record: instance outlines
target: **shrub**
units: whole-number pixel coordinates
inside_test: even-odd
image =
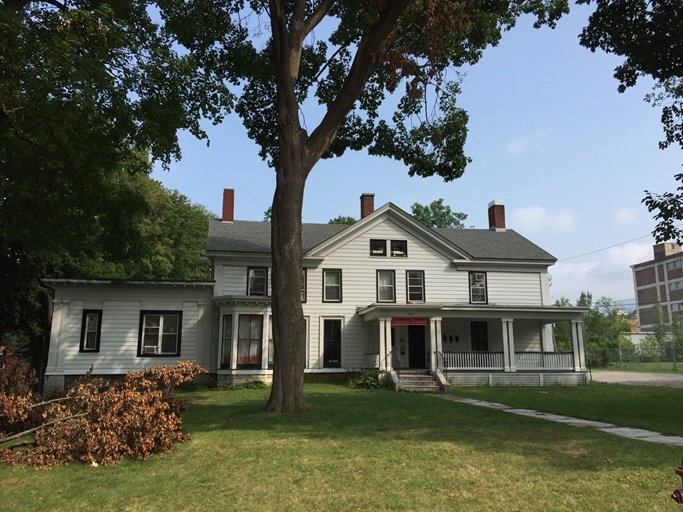
[[[349,386],[355,389],[378,389],[387,387],[387,385],[384,372],[376,368],[371,368],[369,369],[364,369],[362,373],[358,377],[352,378],[349,382]]]

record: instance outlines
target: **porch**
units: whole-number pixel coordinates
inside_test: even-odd
[[[388,372],[400,372],[406,369],[426,368],[433,373],[440,372],[449,383],[459,385],[513,385],[584,384],[586,371],[582,332],[581,308],[561,308],[554,306],[523,307],[490,305],[474,307],[470,305],[373,305],[358,312],[373,332],[367,337],[377,339],[376,366]],[[560,352],[555,349],[552,324],[567,321],[571,326],[572,351]]]

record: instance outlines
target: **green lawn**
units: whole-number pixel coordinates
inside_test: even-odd
[[[452,387],[452,394],[547,412],[587,419],[605,421],[622,426],[636,427],[656,431],[664,434],[683,436],[683,390],[648,386],[628,386],[602,383],[594,381],[587,386],[575,387],[552,386],[540,388],[504,387]]]
[[[275,415],[262,412],[269,390],[202,391],[184,393],[190,405],[184,421],[194,440],[180,446],[177,452],[155,457],[148,462],[126,461],[114,467],[65,466],[46,471],[23,467],[0,467],[0,509],[34,511],[126,510],[215,511],[276,510],[280,511],[319,510],[344,511],[364,510],[561,511],[671,511],[677,509],[668,494],[680,483],[672,469],[679,464],[682,449],[619,438],[590,429],[577,428],[427,396],[382,390],[364,391],[328,384],[312,384],[305,387],[309,408],[292,415]],[[522,390],[536,397],[545,396],[534,389]],[[597,394],[584,394],[585,401],[595,400]]]

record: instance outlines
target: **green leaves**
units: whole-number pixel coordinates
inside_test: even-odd
[[[411,207],[412,214],[414,218],[426,226],[433,228],[464,228],[463,221],[467,219],[467,214],[459,212],[453,212],[449,206],[443,204],[444,200],[442,198],[432,202],[428,205],[423,205],[415,202]]]

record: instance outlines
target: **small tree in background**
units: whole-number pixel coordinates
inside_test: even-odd
[[[329,220],[328,224],[338,224],[351,225],[355,223],[356,219],[350,216],[344,216],[340,215],[330,220]]]
[[[443,204],[444,199],[442,198],[432,202],[428,205],[423,205],[419,203],[414,203],[411,207],[412,214],[414,218],[426,226],[433,228],[464,228],[463,221],[467,219],[467,214],[459,212],[453,212],[449,206]]]

